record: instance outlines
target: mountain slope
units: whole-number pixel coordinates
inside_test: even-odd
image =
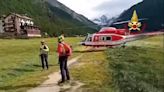
[[[94,26],[96,25],[91,21],[82,15],[78,14],[72,10],[68,8],[68,7],[61,3],[56,0],[46,0],[49,4],[55,8],[55,7],[60,9],[69,14],[70,16],[71,14],[71,17],[75,19],[88,25],[89,26],[93,27]]]
[[[164,0],[143,0],[143,2],[141,2],[133,6],[129,9],[125,11],[121,14],[117,20],[119,21],[130,20],[131,17],[134,10],[137,10],[137,15],[138,13],[139,18],[148,18],[147,23],[146,21],[147,25],[147,31],[152,31],[162,29],[164,25],[164,11],[163,13],[164,7]]]
[[[88,25],[87,23],[83,21],[79,21],[78,19],[73,18],[71,14],[65,11],[64,11],[57,7],[55,7],[48,3],[47,1],[43,0],[0,0],[0,15],[6,15],[12,12],[18,13],[21,14],[25,14],[33,18],[35,23],[41,28],[42,32],[48,32],[52,37],[52,35],[56,35],[56,36],[61,34],[62,33],[66,34],[68,36],[79,35],[83,35],[87,33],[88,32],[90,33],[95,32],[95,29],[88,27]],[[62,6],[60,3],[59,6],[61,5]],[[69,8],[66,9],[69,10]],[[52,0],[54,1],[56,0]],[[58,1],[57,3],[59,3]],[[85,25],[85,29],[84,27]]]
[[[117,17],[108,18],[106,15],[102,15],[101,17],[93,19],[93,22],[101,26],[110,26],[116,21]]]

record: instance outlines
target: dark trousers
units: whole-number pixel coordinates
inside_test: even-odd
[[[70,80],[69,72],[68,68],[67,63],[68,56],[60,56],[59,59],[60,68],[62,80],[63,83],[65,80]]]
[[[46,64],[47,70],[49,68],[48,65],[48,55],[46,54],[42,54],[40,55],[41,59],[42,67],[44,70],[45,66]]]

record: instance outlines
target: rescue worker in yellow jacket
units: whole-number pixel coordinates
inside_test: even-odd
[[[43,69],[45,69],[45,64],[47,69],[49,68],[48,63],[48,56],[49,48],[46,44],[44,40],[41,41],[40,51],[40,55],[42,66]]]

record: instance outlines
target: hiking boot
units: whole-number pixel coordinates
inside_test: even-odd
[[[59,85],[61,86],[62,85],[66,82],[64,81],[59,81],[58,84]]]
[[[71,83],[71,80],[66,80],[66,83]]]

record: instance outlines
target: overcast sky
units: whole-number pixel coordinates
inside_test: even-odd
[[[109,16],[108,17],[110,18],[114,16],[118,15],[123,11],[126,9],[131,8],[129,7],[137,3],[143,1],[141,0],[57,0],[60,2],[64,4],[76,12],[85,16],[90,19],[93,19],[99,17],[104,14]]]

